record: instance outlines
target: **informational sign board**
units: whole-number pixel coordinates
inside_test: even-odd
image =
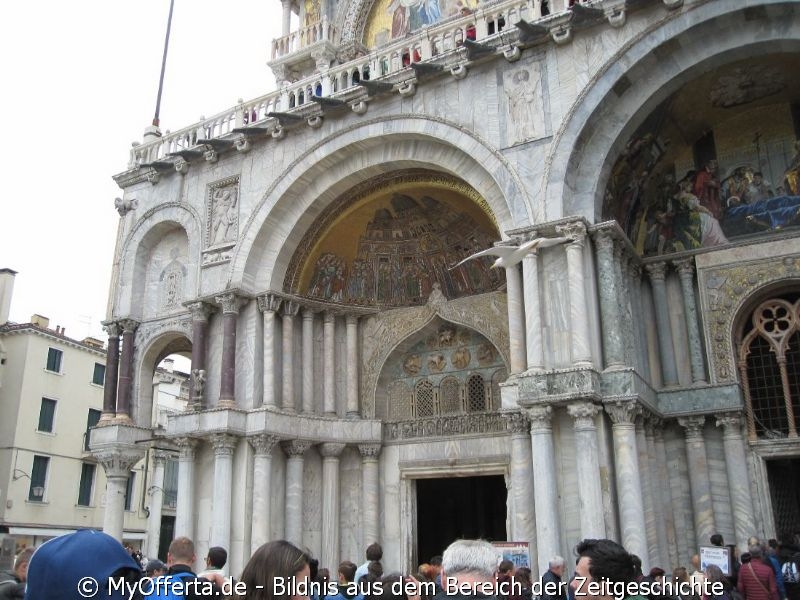
[[[530,554],[528,542],[492,542],[492,544],[502,556],[502,560],[509,560],[514,564],[516,568],[522,567],[526,567],[530,568]]]
[[[731,562],[730,549],[726,547],[719,547],[714,546],[710,547],[700,547],[700,555],[701,571],[705,571],[706,567],[710,565],[715,565],[719,567],[724,575],[729,576],[731,573]]]

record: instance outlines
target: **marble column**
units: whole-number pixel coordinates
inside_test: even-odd
[[[314,312],[309,308],[304,308],[302,312],[302,409],[303,413],[310,414],[314,413],[314,360],[313,362],[314,348],[313,330],[314,324]]]
[[[212,526],[210,542],[211,546],[220,546],[229,550],[231,538],[231,519],[233,475],[233,455],[237,441],[237,437],[229,434],[212,434],[210,439],[214,452],[214,479],[211,516],[212,516]]]
[[[571,340],[572,361],[574,366],[581,367],[593,366],[590,345],[588,314],[585,291],[584,250],[586,239],[586,226],[580,222],[570,224],[556,228],[561,234],[573,240],[566,247],[570,302]]]
[[[272,519],[271,502],[272,451],[279,440],[276,436],[263,434],[248,437],[248,441],[254,450],[252,502],[251,545],[251,555],[262,545],[271,540],[270,527]]]
[[[240,306],[240,300],[235,293],[227,293],[215,297],[215,301],[222,305],[223,317],[223,328],[222,351],[219,401],[216,407],[223,408],[231,408],[236,406],[235,393],[236,347],[236,334],[238,314]]]
[[[150,487],[147,491],[149,499],[149,510],[147,524],[147,543],[144,550],[146,556],[154,558],[158,556],[160,537],[163,502],[165,493],[164,486],[165,465],[168,455],[164,452],[156,450],[153,454],[153,474]]]
[[[697,546],[708,545],[710,536],[716,533],[716,527],[712,500],[710,479],[703,431],[705,422],[705,415],[678,418],[678,422],[685,430],[688,467]]]
[[[723,442],[728,481],[728,488],[730,493],[736,539],[736,543],[741,552],[746,551],[748,538],[757,530],[754,519],[754,510],[747,464],[745,441],[742,434],[742,418],[740,413],[734,412],[721,414],[716,416],[716,425],[724,428]]]
[[[263,405],[269,407],[277,407],[275,383],[275,359],[274,352],[275,318],[281,304],[282,300],[273,294],[258,296],[258,308],[262,312],[263,332],[262,340],[263,348]]]
[[[282,448],[287,456],[286,467],[286,490],[285,519],[286,539],[296,545],[303,547],[303,478],[304,454],[313,443],[303,440],[293,440],[282,444]]]
[[[621,323],[619,286],[614,265],[614,250],[615,240],[611,232],[606,230],[597,231],[595,239],[601,318],[601,327],[603,339],[604,363],[606,369],[620,368],[625,365]]]
[[[134,466],[144,455],[144,451],[138,452],[119,450],[109,450],[93,453],[103,467],[106,477],[106,489],[105,493],[106,501],[103,523],[103,531],[118,541],[123,542],[125,498],[128,478]]]
[[[571,403],[567,407],[567,413],[574,418],[576,466],[580,507],[581,537],[588,538],[600,539],[606,537],[599,463],[599,454],[597,432],[595,421],[596,415],[602,411],[602,407],[587,401]]]
[[[130,399],[132,387],[134,349],[134,341],[135,331],[138,326],[138,322],[130,319],[119,321],[119,323],[123,330],[122,337],[122,348],[119,371],[119,382],[118,386],[116,414],[115,420],[124,423],[131,423]]]
[[[666,445],[664,439],[664,430],[663,421],[657,426],[653,426],[653,442],[655,447],[654,454],[657,466],[656,476],[661,483],[659,499],[665,522],[669,558],[672,565],[678,565],[682,562],[678,549],[678,531],[673,504],[673,488],[674,484],[668,467],[666,451]]]
[[[539,290],[538,256],[535,252],[524,257],[522,262],[523,274],[523,285],[526,333],[525,339],[527,354],[527,370],[544,370],[544,357],[542,343],[541,312]]]
[[[510,539],[528,542],[531,556],[537,556],[536,522],[535,518],[533,469],[531,453],[530,423],[524,413],[510,413],[507,417],[511,434],[510,455],[510,476],[513,512],[510,519],[511,529],[509,533]],[[538,568],[538,564],[531,564],[533,578],[538,578],[538,573],[533,571]]]
[[[560,523],[552,426],[552,408],[548,406],[537,406],[525,410],[531,424],[530,429],[533,473],[535,517],[540,574],[547,571],[549,558],[562,554],[560,550]]]
[[[524,338],[525,326],[525,318],[523,306],[521,275],[518,264],[505,268],[506,274],[509,329],[510,368],[511,374],[520,373],[525,370],[527,359],[526,343]]]
[[[346,373],[346,416],[349,418],[359,418],[358,375],[358,317],[355,315],[346,315],[346,354],[347,358]]]
[[[205,302],[200,301],[188,303],[184,305],[192,312],[192,344],[189,398],[194,410],[201,410],[205,408],[204,395],[204,384],[206,377],[207,365],[207,343],[208,321],[210,315],[213,311],[213,306]]]
[[[655,506],[648,453],[648,449],[644,427],[644,415],[640,415],[635,422],[635,432],[637,443],[638,460],[645,520],[645,532],[649,554],[650,565],[663,565],[664,558],[660,555],[659,540],[657,530]]]
[[[335,316],[332,312],[326,311],[323,316],[323,392],[324,414],[331,416],[336,415],[335,365]]]
[[[631,306],[633,318],[633,326],[635,338],[634,346],[635,352],[635,359],[634,363],[639,374],[647,380],[651,377],[649,368],[648,351],[646,329],[642,299],[641,283],[642,267],[634,260],[629,260],[627,264],[627,276],[629,281],[628,288],[631,299]]]
[[[694,258],[689,258],[673,262],[678,272],[682,290],[687,328],[692,379],[692,383],[706,383],[701,337],[699,328],[698,315],[694,290]]]
[[[291,12],[292,0],[281,0],[282,6],[282,36],[286,36],[289,35],[291,26]]]
[[[634,420],[641,410],[636,401],[615,401],[604,406],[612,421],[612,431],[616,471],[617,489],[618,500],[620,504],[620,522],[622,537],[622,544],[628,551],[637,555],[642,559],[644,572],[649,570],[649,561],[647,544],[644,505],[639,467]]]
[[[671,501],[665,504],[664,499],[670,496],[670,481],[665,467],[663,477],[656,441],[656,432],[663,430],[663,419],[650,414],[644,422],[645,443],[646,447],[645,458],[649,475],[650,485],[653,503],[658,552],[660,557],[660,564],[667,564],[674,565],[679,564],[677,554],[670,551],[675,544],[674,524],[671,510],[664,510],[670,507]]]
[[[294,319],[299,310],[299,306],[296,302],[284,301],[282,307],[283,311],[282,316],[282,405],[283,410],[290,412],[296,412],[294,385]]]
[[[650,277],[652,287],[661,364],[663,384],[667,386],[675,386],[679,383],[670,321],[666,288],[666,263],[660,262],[647,264],[645,267]]]
[[[194,540],[194,501],[195,497],[194,482],[194,467],[195,451],[198,443],[195,439],[183,437],[174,440],[179,449],[178,470],[178,481],[175,530],[175,537],[184,536]]]
[[[380,534],[381,530],[379,516],[380,494],[379,463],[378,459],[381,449],[381,444],[359,444],[358,448],[362,458],[362,507],[361,512],[362,516],[361,523],[362,542],[361,547],[365,548],[375,542],[380,543]]]
[[[115,417],[116,411],[119,360],[120,326],[114,322],[109,322],[104,325],[104,328],[109,335],[108,340],[106,364],[106,370],[104,380],[104,391],[103,408],[100,421],[105,422],[111,421]]]
[[[340,534],[339,521],[340,509],[339,468],[340,456],[345,447],[344,443],[323,443],[318,447],[323,458],[322,487],[322,544],[320,562],[324,565],[338,565],[340,561]]]
[[[632,260],[624,243],[620,240],[615,246],[614,254],[615,258],[615,267],[619,284],[619,294],[621,322],[632,324],[623,328],[622,338],[623,346],[623,353],[626,365],[633,365],[636,356],[635,345],[635,330],[636,324],[633,319],[633,311],[631,295],[627,277],[628,265]]]

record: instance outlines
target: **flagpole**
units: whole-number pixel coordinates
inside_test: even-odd
[[[160,109],[163,86],[168,49],[172,18],[173,14],[174,0],[170,0],[170,7],[165,38],[163,55],[162,60],[155,113],[152,123],[153,126],[158,127],[160,120]]]

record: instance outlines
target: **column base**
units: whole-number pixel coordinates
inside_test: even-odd
[[[116,413],[110,412],[103,412],[98,422],[98,425],[103,424],[108,424],[114,421],[116,417]]]
[[[359,412],[352,412],[352,411],[346,413],[346,418],[349,419],[353,420],[357,419],[361,419],[361,416]]]
[[[217,408],[223,408],[225,409],[236,408],[236,403],[234,399],[220,399],[217,405]]]
[[[130,416],[126,414],[117,414],[113,420],[113,423],[118,424],[129,425],[133,425],[133,422]]]
[[[580,360],[575,362],[574,362],[572,366],[576,368],[593,368],[593,364],[591,360]]]

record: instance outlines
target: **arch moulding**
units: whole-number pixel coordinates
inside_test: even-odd
[[[365,122],[338,132],[309,149],[276,178],[246,223],[230,267],[228,287],[256,293],[269,289],[281,289],[286,271],[299,243],[317,218],[329,204],[353,187],[387,171],[420,168],[443,172],[458,177],[478,192],[491,210],[503,236],[506,231],[531,224],[530,201],[519,177],[503,157],[471,132],[440,119],[422,116],[399,115]]]
[[[495,292],[447,301],[438,289],[433,291],[427,305],[383,312],[367,319],[362,330],[364,365],[361,375],[361,401],[365,418],[375,418],[375,396],[380,375],[386,362],[398,346],[410,336],[419,331],[437,317],[445,321],[471,328],[486,337],[499,351],[505,364],[509,364],[508,348],[509,349],[506,294]]]
[[[783,0],[716,0],[688,7],[665,22],[660,22],[645,30],[610,59],[576,101],[556,134],[552,148],[546,160],[542,191],[549,220],[568,215],[581,215],[592,221],[599,221],[605,187],[617,156],[636,129],[658,105],[685,84],[701,74],[720,65],[761,54],[800,50],[800,19],[796,19],[797,7]],[[746,12],[754,6],[764,6],[765,10],[752,18]]]

